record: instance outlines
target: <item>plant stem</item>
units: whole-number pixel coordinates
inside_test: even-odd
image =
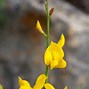
[[[46,0],[45,6],[46,10],[47,18],[47,31],[46,35],[47,33],[46,42],[46,49],[50,44],[50,39],[49,35],[50,29],[50,18],[48,6],[48,0]],[[49,69],[47,65],[46,68],[45,75],[48,77],[48,75]],[[46,84],[48,81],[48,79],[47,77]]]
[[[49,27],[50,23],[50,18],[48,6],[48,0],[46,0],[46,8],[47,20],[47,47],[48,47],[50,43],[50,39],[49,35],[50,25]]]
[[[46,69],[45,74],[48,78],[48,66],[46,66]]]

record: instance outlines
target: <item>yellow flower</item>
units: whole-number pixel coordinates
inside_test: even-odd
[[[3,87],[0,83],[0,89],[3,89]]]
[[[65,43],[65,38],[63,34],[62,34],[58,42],[58,45],[61,47],[63,47]]]
[[[29,83],[25,80],[23,80],[19,77],[18,76],[19,81],[18,79],[19,86],[22,86],[31,87]]]
[[[45,89],[55,89],[51,84],[47,83],[45,85],[45,82],[47,78],[45,75],[46,74],[41,74],[37,79],[37,80],[34,86],[32,87],[34,88],[31,87],[29,83],[25,80],[22,80],[19,76],[19,80],[18,80],[20,88],[18,89],[43,89],[41,88],[45,87]]]
[[[39,21],[37,19],[36,28],[37,30],[44,35],[47,36],[42,29],[42,28]]]
[[[64,52],[62,48],[64,44],[64,38],[63,33],[62,35],[58,43],[59,44],[52,42],[51,43],[47,49],[46,50],[44,56],[44,60],[46,65],[50,66],[51,70],[54,68],[65,68],[66,66],[66,62],[63,58],[64,56]]]
[[[67,86],[65,86],[64,89],[67,89]]]

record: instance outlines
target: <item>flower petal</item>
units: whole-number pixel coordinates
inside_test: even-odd
[[[57,66],[54,67],[56,68],[65,68],[67,64],[65,60],[63,58],[63,60],[59,62]]]
[[[65,43],[65,38],[63,34],[62,34],[58,42],[58,45],[61,47],[63,47]]]
[[[58,61],[52,61],[50,66],[51,70],[56,66],[58,65]]]
[[[64,89],[67,89],[67,86],[65,86]]]
[[[19,77],[18,76],[18,80],[19,86],[24,86],[31,87],[29,83],[27,82],[29,81],[23,80]]]
[[[46,74],[41,74],[37,79],[37,80],[33,88],[34,89],[41,89],[44,85],[45,82],[47,78],[45,75]]]
[[[42,29],[42,28],[39,21],[37,19],[36,29],[41,33],[46,36],[46,35]]]
[[[0,89],[3,89],[3,87],[0,83]]]
[[[20,87],[23,83],[23,80],[19,77],[18,78],[18,83]]]
[[[50,65],[50,64],[52,60],[52,56],[50,48],[50,45],[46,50],[44,56],[44,60],[46,65]]]
[[[47,83],[43,86],[47,89],[55,89],[51,84]]]
[[[18,89],[33,89],[30,87],[26,86],[22,86]]]
[[[58,44],[57,44],[53,42],[51,42],[51,47],[50,47],[53,59],[54,60],[61,61],[62,58],[63,60],[64,53],[62,49],[62,48],[59,47]]]

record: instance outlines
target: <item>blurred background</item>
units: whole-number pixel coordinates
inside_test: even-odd
[[[37,77],[42,73],[44,73],[45,69],[44,60],[43,62],[43,57],[46,46],[45,37],[35,30],[36,21],[38,20],[40,21],[45,32],[46,26],[46,20],[45,5],[45,0],[0,0],[0,84],[2,84],[4,88],[5,89],[18,89],[18,76],[29,81],[31,84],[31,86],[33,86]],[[65,58],[68,64],[66,69],[56,69],[50,72],[49,77],[50,75],[49,82],[54,85],[56,89],[63,89],[64,86],[67,85],[69,89],[89,89],[89,0],[49,0],[49,8],[55,8],[54,12],[51,17],[51,26],[50,37],[52,41],[56,42],[58,41],[61,34],[63,32],[66,38],[66,43],[63,49],[65,50]]]

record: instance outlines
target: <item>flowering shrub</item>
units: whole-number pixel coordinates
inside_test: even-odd
[[[41,34],[43,34],[46,39],[47,47],[44,54],[44,62],[46,66],[46,69],[45,74],[40,74],[37,79],[35,85],[32,87],[28,81],[24,80],[19,77],[18,78],[19,89],[55,89],[48,81],[48,77],[49,69],[53,70],[55,68],[65,68],[67,64],[65,60],[64,59],[64,54],[63,47],[65,43],[65,38],[63,34],[61,35],[59,40],[58,43],[57,43],[50,41],[50,33],[49,35],[50,31],[50,17],[53,13],[54,9],[53,7],[49,12],[48,5],[48,0],[46,0],[45,3],[46,12],[47,16],[47,32],[45,33],[42,28],[40,23],[37,19],[36,28]],[[0,89],[3,89],[2,85],[0,85]],[[67,86],[65,86],[64,89],[67,89]]]
[[[65,38],[63,34],[61,36],[58,42],[59,43],[55,43],[51,41],[50,43],[50,33],[49,35],[50,31],[50,17],[53,13],[54,9],[53,7],[49,12],[48,5],[48,0],[46,0],[45,3],[46,12],[47,16],[47,31],[46,33],[44,32],[40,23],[39,20],[37,20],[36,27],[37,30],[46,37],[47,47],[44,54],[44,62],[46,66],[46,69],[45,74],[40,74],[36,81],[35,85],[32,87],[31,87],[30,83],[29,83],[25,80],[24,80],[19,77],[18,80],[19,85],[19,89],[56,89],[49,83],[48,82],[48,70],[51,69],[51,70],[55,68],[65,68],[67,64],[65,60],[64,59],[64,52],[62,48],[64,46],[65,42]],[[67,89],[67,87],[66,85],[64,89]]]

